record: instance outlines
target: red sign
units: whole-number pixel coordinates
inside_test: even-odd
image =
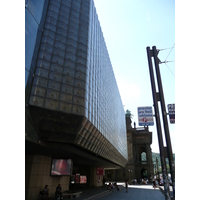
[[[99,175],[103,175],[104,169],[102,168],[97,168],[97,173],[95,174]]]
[[[80,184],[84,184],[87,183],[87,177],[82,175],[80,177]]]
[[[75,177],[75,179],[76,183],[80,183],[80,174],[76,174]]]

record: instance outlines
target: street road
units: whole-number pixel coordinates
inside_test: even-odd
[[[123,187],[121,187],[121,191],[116,191],[116,190],[105,195],[100,197],[94,199],[103,200],[129,200],[127,199],[136,200],[165,200],[165,198],[161,191],[157,188],[158,189],[153,189],[152,185],[129,185],[128,188],[128,193],[126,193],[126,189]]]

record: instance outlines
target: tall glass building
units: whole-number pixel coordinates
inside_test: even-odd
[[[26,134],[27,148],[32,143],[42,145],[42,142],[54,144],[69,144],[86,151],[119,166],[125,166],[128,158],[127,153],[127,143],[125,114],[114,73],[100,25],[93,0],[29,0],[25,0],[26,45],[25,49],[26,57],[25,63],[26,115]]]

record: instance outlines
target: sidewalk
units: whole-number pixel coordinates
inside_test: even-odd
[[[173,190],[172,186],[169,186],[170,192],[171,200],[174,200],[173,195]],[[164,195],[164,186],[159,186],[159,188]]]
[[[97,200],[95,199],[102,200],[126,200],[130,199],[135,200],[165,200],[165,198],[160,189],[153,189],[152,185],[129,185],[128,189],[128,193],[126,193],[126,188],[125,190],[124,186],[120,186],[121,191],[110,191],[105,188],[100,187],[83,190],[81,196],[76,199],[79,200]],[[64,197],[64,199],[68,199],[68,197]]]
[[[96,197],[100,197],[108,194],[112,192],[112,191],[107,190],[105,186],[104,188],[102,187],[96,187],[98,188],[93,188],[82,190],[82,193],[80,197],[76,199],[79,200],[92,200],[98,198]]]

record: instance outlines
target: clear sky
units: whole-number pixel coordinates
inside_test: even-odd
[[[132,127],[134,120],[139,128],[138,119],[137,107],[148,106],[152,106],[153,112],[154,114],[153,102],[148,65],[146,49],[148,45],[151,49],[154,45],[159,49],[166,49],[159,52],[158,56],[161,61],[174,61],[171,62],[160,64],[160,69],[165,100],[166,108],[168,112],[167,105],[175,103],[175,20],[175,0],[153,0],[149,1],[143,0],[94,0],[95,5],[98,16],[111,61],[121,96],[125,112],[128,108],[134,116],[132,119]],[[152,144],[151,147],[153,152],[159,152],[155,117],[154,120],[154,126],[149,126],[149,130],[153,132]],[[169,123],[169,117],[168,120],[173,153],[175,153],[175,125]],[[164,146],[165,144],[164,129],[163,131]]]

